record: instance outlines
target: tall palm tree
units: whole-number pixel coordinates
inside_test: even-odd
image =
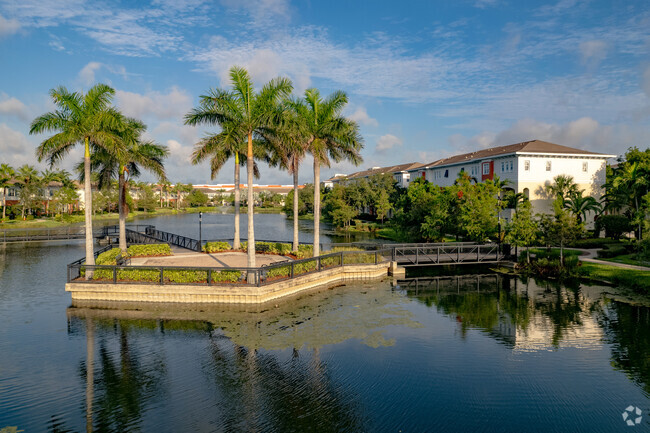
[[[348,101],[347,95],[341,91],[337,91],[326,98],[322,98],[318,90],[313,88],[305,91],[304,98],[293,101],[291,105],[296,114],[302,142],[309,153],[313,156],[314,180],[314,257],[318,256],[320,252],[320,170],[321,165],[330,166],[332,160],[336,162],[346,159],[357,165],[362,161],[359,151],[363,146],[363,140],[359,133],[357,123],[342,116],[341,113]]]
[[[6,217],[6,206],[7,188],[14,183],[11,182],[15,175],[15,171],[12,167],[5,163],[0,164],[0,187],[3,191],[3,203],[2,221],[3,223]]]
[[[143,123],[135,119],[123,117],[117,131],[126,149],[120,158],[98,147],[91,158],[91,170],[99,174],[98,185],[100,189],[110,185],[111,181],[117,177],[118,184],[119,248],[126,253],[126,219],[129,211],[126,200],[129,179],[141,176],[141,168],[149,171],[163,181],[165,180],[165,173],[163,161],[169,152],[166,146],[159,145],[151,141],[142,140],[141,136],[147,128]]]
[[[293,176],[293,241],[292,250],[297,253],[299,246],[299,167],[303,160],[307,152],[306,142],[302,138],[299,122],[294,111],[290,110],[285,110],[282,124],[267,136],[269,143],[269,156],[268,161],[270,165],[280,167],[287,170]]]
[[[596,213],[602,210],[601,204],[592,196],[583,196],[584,190],[579,191],[571,194],[565,202],[565,208],[567,209],[576,216],[578,223],[583,222],[586,218],[588,212],[592,212]]]
[[[211,135],[204,138],[196,144],[192,156],[192,164],[198,164],[210,157],[211,179],[213,179],[229,158],[234,157],[234,205],[235,209],[233,249],[238,250],[240,246],[240,164],[246,157],[246,145],[244,137],[238,135],[239,129],[225,122],[220,133]]]
[[[33,121],[30,128],[30,134],[38,134],[48,132],[56,133],[43,141],[35,151],[39,161],[47,159],[51,167],[64,158],[75,145],[81,144],[84,148],[84,180],[86,261],[87,265],[94,265],[92,220],[92,199],[90,162],[91,146],[103,149],[112,154],[118,155],[122,153],[120,136],[115,132],[120,116],[110,105],[115,90],[105,84],[96,84],[85,94],[69,91],[63,86],[50,90],[50,96],[57,107],[56,111],[43,114]],[[93,271],[88,270],[86,278],[92,278]]]
[[[214,125],[219,125],[227,130],[232,130],[234,137],[247,137],[247,152],[248,234],[247,267],[255,267],[254,208],[254,193],[253,188],[254,166],[254,149],[253,142],[254,138],[262,138],[265,132],[271,129],[280,121],[281,113],[279,105],[280,101],[288,96],[292,90],[291,81],[285,78],[276,78],[265,84],[259,92],[255,91],[251,78],[247,71],[241,67],[233,66],[230,70],[230,76],[233,87],[231,91],[216,89],[211,90],[208,95],[201,96],[200,107],[194,109],[185,116],[185,123],[191,125],[205,124]]]

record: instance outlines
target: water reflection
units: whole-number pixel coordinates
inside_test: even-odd
[[[563,347],[598,348],[602,346],[602,331],[597,321],[597,314],[602,312],[601,304],[603,288],[569,287],[546,281],[506,277],[496,274],[422,278],[397,281],[397,287],[412,297],[446,315],[453,317],[458,323],[460,334],[464,339],[470,329],[479,329],[516,351],[553,350]]]

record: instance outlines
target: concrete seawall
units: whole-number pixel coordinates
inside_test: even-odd
[[[164,285],[129,283],[86,283],[82,282],[66,283],[65,291],[70,292],[73,300],[144,302],[187,303],[218,303],[241,304],[259,304],[318,288],[337,285],[352,281],[369,281],[386,277],[389,271],[389,263],[372,264],[348,265],[299,276],[292,279],[280,281],[259,287],[231,285]]]

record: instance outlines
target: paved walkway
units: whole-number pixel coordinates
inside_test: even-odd
[[[650,267],[632,265],[614,262],[597,259],[597,251],[600,249],[579,249],[582,253],[580,257],[580,261],[613,266],[626,269],[650,271]]]
[[[175,252],[173,256],[135,258],[131,259],[131,264],[139,266],[177,266],[200,267],[247,267],[247,254],[243,252],[228,252],[209,254],[193,252],[185,250],[182,252]],[[291,260],[289,257],[266,254],[256,254],[256,267],[282,261]]]

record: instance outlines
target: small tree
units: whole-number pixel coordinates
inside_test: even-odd
[[[387,191],[382,189],[378,194],[375,204],[375,208],[377,216],[383,224],[384,219],[388,214],[392,208],[392,205],[389,200],[389,195]]]
[[[148,212],[153,211],[158,203],[158,201],[154,193],[153,188],[149,185],[144,185],[140,192],[140,197],[137,202],[138,209]]]
[[[516,246],[526,247],[527,258],[527,262],[530,263],[529,245],[536,239],[537,229],[537,224],[532,217],[531,206],[530,201],[526,200],[520,204],[511,224],[508,226],[508,233],[506,236],[506,241]]]
[[[191,207],[205,206],[209,200],[207,195],[201,191],[197,189],[193,189],[186,198],[188,202]]]
[[[560,250],[560,262],[561,266],[564,266],[564,249],[566,245],[574,241],[581,236],[584,230],[583,225],[578,223],[576,218],[568,212],[563,210],[555,213],[555,216],[549,219],[544,222],[547,240],[550,244],[555,246],[559,246]]]

